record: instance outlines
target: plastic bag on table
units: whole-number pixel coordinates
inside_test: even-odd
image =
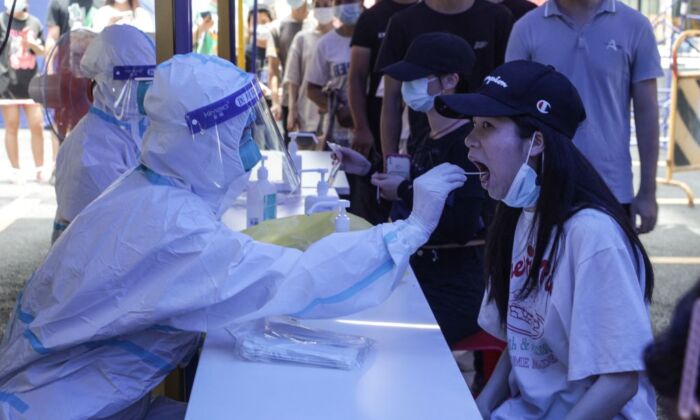
[[[310,215],[294,216],[266,221],[241,232],[259,241],[282,246],[295,248],[304,251],[312,244],[335,231],[335,222],[336,212],[323,212]],[[370,223],[359,217],[348,213],[347,215],[350,219],[350,231],[364,230],[373,227]]]
[[[274,362],[291,363],[347,370],[352,370],[360,367],[374,344],[373,340],[363,337],[336,333],[328,331],[310,329],[288,319],[282,320],[277,318],[255,321],[242,325],[235,329],[228,330],[234,337],[236,342],[235,349],[237,355],[246,360],[260,362]]]

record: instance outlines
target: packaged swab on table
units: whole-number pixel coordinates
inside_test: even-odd
[[[292,363],[348,370],[360,367],[373,345],[373,340],[364,337],[334,333],[329,331],[311,329],[289,321],[277,319],[252,322],[229,332],[236,338],[235,350],[240,357],[246,360],[261,362],[275,362]]]

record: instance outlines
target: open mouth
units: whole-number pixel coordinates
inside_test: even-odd
[[[471,161],[477,168],[480,173],[480,181],[482,185],[483,188],[487,188],[489,179],[490,179],[490,172],[488,167],[483,163],[475,160],[471,160]]]

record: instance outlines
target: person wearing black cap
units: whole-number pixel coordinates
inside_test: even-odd
[[[505,7],[494,4],[487,0],[425,0],[393,15],[389,23],[375,66],[375,70],[380,70],[403,59],[411,43],[420,35],[432,32],[446,32],[458,36],[468,42],[473,49],[477,59],[470,77],[472,88],[478,87],[482,79],[493,69],[504,62],[505,53],[512,24],[513,17]],[[401,82],[386,74],[383,76],[384,88],[380,124],[382,151],[384,155],[398,152],[402,127]],[[408,152],[412,153],[416,141],[420,140],[429,129],[425,115],[408,109],[408,118],[410,134],[407,144]]]
[[[434,110],[433,103],[437,94],[464,91],[475,61],[474,54],[468,43],[461,38],[447,33],[429,33],[420,36],[411,44],[403,60],[382,70],[403,83],[403,100],[417,112],[427,113],[431,133],[419,141],[411,160],[410,180],[395,174],[375,173],[372,177],[372,183],[377,186],[385,199],[393,201],[392,220],[405,219],[409,215],[413,199],[412,180],[434,167],[446,162],[458,165],[468,173],[475,173],[477,169],[467,158],[468,149],[464,146],[464,139],[472,128],[468,121],[443,117]],[[447,342],[451,345],[480,330],[477,324],[478,312],[483,295],[483,241],[476,240],[486,227],[480,217],[486,196],[478,181],[478,176],[469,177],[464,186],[456,190],[445,207],[439,224],[428,243],[411,257],[411,265]],[[371,171],[369,162],[357,153],[343,147],[337,154],[347,171],[365,174]]]
[[[466,140],[470,160],[482,171],[481,184],[492,198],[500,201],[489,231],[485,254],[486,292],[479,316],[479,326],[508,343],[495,371],[476,401],[484,418],[553,419],[627,418],[656,419],[654,391],[645,376],[642,356],[645,345],[653,339],[648,311],[654,280],[651,263],[626,213],[597,172],[571,141],[586,114],[580,96],[570,81],[552,67],[528,61],[513,61],[498,68],[488,75],[477,93],[442,96],[435,101],[439,113],[451,118],[471,118],[475,127]]]

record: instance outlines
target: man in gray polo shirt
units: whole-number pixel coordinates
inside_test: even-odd
[[[657,46],[649,20],[638,12],[615,0],[550,0],[542,6],[528,13],[513,26],[506,54],[506,61],[525,59],[552,65],[571,80],[581,94],[587,113],[587,119],[579,129],[574,142],[599,172],[617,198],[626,208],[632,217],[640,216],[641,220],[638,230],[642,233],[650,232],[655,227],[658,210],[655,194],[659,136],[656,78],[663,76]],[[634,105],[636,130],[641,166],[641,181],[638,193],[634,195],[630,149],[630,101]]]

